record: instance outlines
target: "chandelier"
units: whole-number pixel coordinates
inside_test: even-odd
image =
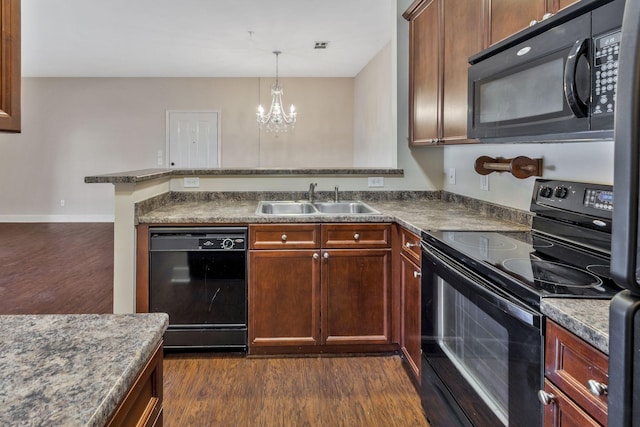
[[[276,81],[271,87],[271,94],[272,98],[270,110],[266,114],[262,106],[258,106],[257,121],[261,128],[265,128],[267,132],[286,132],[289,128],[293,128],[296,121],[297,114],[293,105],[290,106],[290,112],[287,114],[282,107],[282,96],[283,90],[278,81],[278,57],[281,51],[276,51],[272,52],[276,55]]]

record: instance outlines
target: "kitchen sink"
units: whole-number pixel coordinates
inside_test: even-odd
[[[360,201],[324,202],[318,202],[312,203],[308,201],[260,201],[255,214],[262,215],[341,215],[364,214],[379,215],[380,212]]]
[[[257,214],[278,215],[304,215],[317,214],[318,212],[316,208],[309,202],[301,201],[261,201],[258,205]]]
[[[314,204],[317,210],[326,214],[379,214],[381,213],[360,201],[344,201],[340,202],[318,202]]]

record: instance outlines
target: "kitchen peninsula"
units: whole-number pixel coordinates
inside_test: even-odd
[[[102,426],[111,421],[132,422],[127,416],[146,417],[150,426],[162,412],[162,336],[168,325],[168,317],[165,313],[126,315],[0,315],[0,425],[35,425]]]
[[[367,178],[373,176],[386,178],[386,188],[402,188],[403,169],[359,169],[150,169],[85,177],[85,183],[98,184],[109,183],[115,186],[114,233],[115,256],[114,263],[114,313],[135,313],[136,253],[136,227],[139,223],[182,224],[246,224],[272,222],[327,221],[335,222],[356,221],[377,222],[381,221],[394,222],[419,235],[422,230],[440,229],[453,230],[463,228],[473,230],[525,230],[529,228],[531,216],[528,212],[519,211],[440,191],[368,191]],[[382,213],[382,215],[349,217],[345,215],[302,218],[267,217],[256,215],[255,210],[260,199],[273,200],[297,200],[308,196],[305,190],[310,181],[319,183],[318,190],[333,189],[338,178],[344,189],[339,192],[343,200],[357,199],[364,200]],[[318,200],[332,198],[333,192],[317,191]]]

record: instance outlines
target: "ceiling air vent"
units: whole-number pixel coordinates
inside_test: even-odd
[[[329,42],[327,41],[316,41],[315,44],[314,49],[326,49],[328,46]]]

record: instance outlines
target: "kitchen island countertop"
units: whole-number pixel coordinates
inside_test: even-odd
[[[168,324],[168,315],[161,313],[152,314],[58,315],[0,315],[0,425],[102,426],[106,424],[160,342]]]

